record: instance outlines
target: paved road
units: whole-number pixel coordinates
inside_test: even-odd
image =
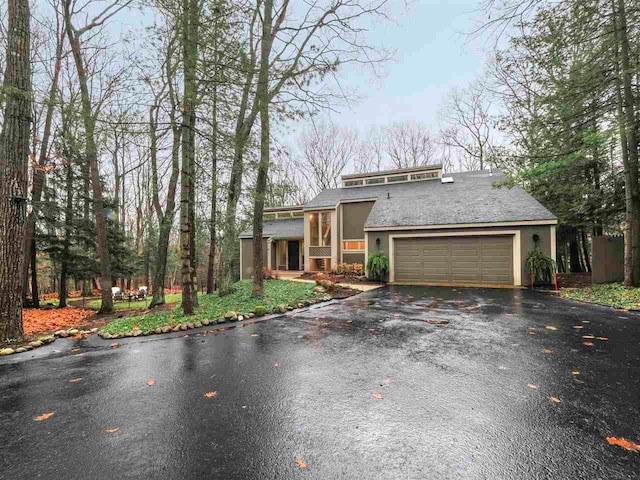
[[[159,336],[121,340],[119,349],[94,336],[89,341],[63,340],[36,351],[0,359],[0,478],[95,479],[151,478],[166,479],[272,479],[276,478],[433,479],[608,479],[639,478],[640,455],[607,444],[606,435],[640,442],[640,315],[573,303],[531,291],[403,287],[370,291],[347,300],[217,333]],[[583,346],[583,335],[608,337],[608,341],[592,339],[593,347]],[[37,414],[54,412],[48,420],[34,421]],[[218,396],[206,399],[204,393],[214,391]]]

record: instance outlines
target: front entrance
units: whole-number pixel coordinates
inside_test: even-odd
[[[289,240],[287,248],[288,250],[288,270],[300,270],[300,260],[299,256],[300,248],[300,242],[297,240]]]

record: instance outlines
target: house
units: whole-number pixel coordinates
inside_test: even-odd
[[[443,177],[441,164],[418,167],[342,176],[342,187],[323,191],[305,205],[265,209],[264,220],[264,248],[267,268],[277,270],[331,271],[340,263],[366,263],[368,256],[380,250],[389,257],[389,282],[400,284],[426,284],[516,286],[529,283],[526,262],[527,254],[538,245],[545,254],[556,259],[556,217],[520,187],[499,187],[494,184],[506,179],[500,172],[482,171],[453,173]],[[241,279],[250,279],[253,273],[253,242],[251,230],[241,233]]]

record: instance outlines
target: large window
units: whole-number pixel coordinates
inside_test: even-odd
[[[322,246],[331,247],[331,212],[321,212],[319,213],[313,213],[309,215],[310,233],[310,246]]]
[[[349,241],[344,241],[343,244],[343,249],[345,252],[348,251],[364,251],[365,249],[365,241],[363,240],[355,241],[351,240]]]

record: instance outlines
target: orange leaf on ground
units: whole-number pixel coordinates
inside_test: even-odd
[[[296,463],[299,468],[306,469],[308,466],[303,460],[301,457],[298,457],[296,461]]]
[[[80,348],[78,347],[71,349],[71,353],[72,352],[76,353],[80,351]]]
[[[377,393],[373,393],[372,396],[375,399],[383,399],[385,395]]]
[[[608,341],[608,337],[600,336],[595,338],[598,340],[604,341]]]
[[[561,403],[561,400],[558,398],[553,396],[551,397],[550,397],[552,402],[557,403]]]
[[[586,339],[593,339],[596,338],[592,335],[585,335],[581,338]]]
[[[260,335],[256,333],[253,333],[249,336],[253,337],[257,337]]]
[[[593,346],[593,343],[591,342],[583,342],[583,344],[584,346],[589,347]]]
[[[54,413],[55,412],[48,412],[37,416],[36,416],[34,420],[37,421],[42,421],[47,419],[51,417]]]
[[[154,379],[150,379],[147,381],[147,385],[151,386],[156,384],[158,382]]]
[[[94,314],[94,310],[69,307],[64,308],[50,309],[23,309],[23,326],[25,334],[30,335],[37,333],[50,332],[70,327],[82,325],[88,322],[88,318]]]
[[[529,383],[528,386],[528,387],[532,389],[536,389],[538,388],[537,385]]]
[[[217,396],[217,391],[212,391],[214,392],[208,392],[204,394],[205,398],[213,398]]]
[[[69,381],[69,382],[74,383],[80,382],[83,379],[81,378],[74,378],[70,380]]]
[[[553,326],[548,325],[544,327],[546,328],[545,329],[553,331],[557,331],[557,328]]]
[[[107,428],[103,430],[107,433],[115,433],[119,431],[119,428]]]
[[[575,375],[579,375],[580,373],[577,369],[573,369],[571,373],[575,376]]]
[[[572,328],[577,329],[582,329],[585,327],[581,325],[576,325]]]
[[[545,348],[544,351],[544,353],[551,353],[552,351],[553,350],[549,348]]]
[[[640,445],[629,441],[623,438],[610,437],[606,437],[607,442],[611,445],[618,446],[632,452],[640,453]]]
[[[119,347],[120,344],[117,342],[113,342],[115,343],[111,343],[110,346],[111,348],[115,348]]]

